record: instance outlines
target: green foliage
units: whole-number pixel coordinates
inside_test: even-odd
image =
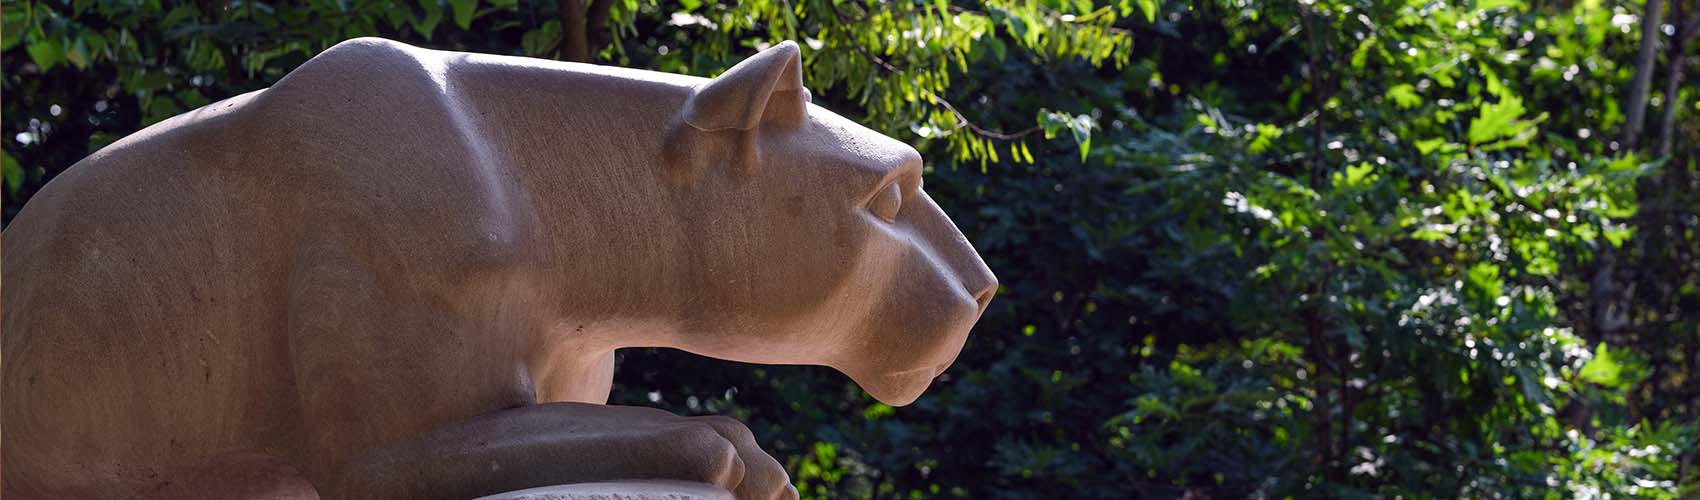
[[[1132,38],[1114,24],[1129,11],[1085,2],[990,1],[968,7],[947,2],[779,2],[757,1],[720,4],[645,5],[617,16],[614,22],[628,28],[642,17],[669,19],[661,28],[647,34],[663,46],[678,48],[657,54],[650,65],[663,70],[690,72],[727,65],[745,51],[731,49],[741,45],[763,46],[773,40],[795,39],[807,46],[805,53],[806,79],[817,96],[854,103],[865,115],[865,122],[890,135],[943,143],[939,148],[961,161],[1031,163],[1026,136],[1043,129],[1048,139],[1056,134],[1054,116],[1061,116],[1084,155],[1089,146],[1093,120],[1087,115],[1039,111],[1039,126],[1009,133],[975,126],[976,111],[944,96],[954,80],[974,66],[995,65],[1014,58],[1043,63],[1081,59],[1094,66],[1125,66]],[[1004,106],[1009,103],[987,99],[974,103],[986,107]],[[620,45],[615,45],[619,61],[629,61]]]
[[[1645,361],[1638,358],[1635,354],[1619,349],[1610,349],[1602,342],[1596,349],[1592,358],[1584,364],[1578,374],[1579,379],[1612,388],[1629,388],[1641,382],[1647,374],[1647,367]]]
[[[1700,386],[1700,182],[1693,88],[1658,99],[1682,107],[1673,154],[1660,158],[1615,144],[1638,45],[1638,2],[1481,2],[1273,1],[685,2],[612,2],[598,61],[711,76],[766,43],[798,39],[816,101],[919,147],[928,158],[927,188],[986,256],[1004,284],[957,363],[912,407],[885,407],[825,368],[734,366],[666,350],[622,351],[614,401],[738,417],[786,464],[804,497],[1355,498],[1688,498],[1700,491],[1695,465]],[[49,178],[93,150],[158,119],[271,83],[318,51],[346,37],[380,35],[438,48],[553,57],[565,29],[556,3],[426,0],[418,2],[20,2],[4,10],[6,217]],[[1595,328],[1596,275],[1611,251],[1629,295],[1626,333],[1607,335]]]

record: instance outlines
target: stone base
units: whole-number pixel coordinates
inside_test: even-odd
[[[587,483],[542,487],[503,493],[482,497],[475,500],[734,500],[734,495],[719,487],[703,483],[659,480],[631,480],[625,481]]]

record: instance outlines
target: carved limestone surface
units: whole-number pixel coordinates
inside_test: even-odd
[[[921,187],[922,160],[914,149],[810,103],[795,43],[762,50],[714,79],[551,61],[430,50],[364,37],[329,48],[269,88],[227,99],[158,123],[98,151],[61,174],[32,198],[3,235],[3,495],[9,499],[199,498],[464,499],[540,486],[632,479],[678,480],[716,486],[742,499],[796,497],[783,469],[734,419],[681,417],[653,409],[607,405],[615,348],[658,345],[739,362],[834,366],[883,402],[907,405],[951,364],[998,285],[981,258]]]
[[[672,481],[620,481],[618,482],[592,483],[536,488],[482,497],[476,500],[735,500],[725,490],[702,484]]]

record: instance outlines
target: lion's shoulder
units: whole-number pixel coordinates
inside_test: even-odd
[[[293,70],[267,90],[270,98],[296,104],[324,106],[344,106],[348,103],[361,102],[433,99],[442,92],[442,57],[436,52],[381,38],[363,37],[341,42],[320,53]]]

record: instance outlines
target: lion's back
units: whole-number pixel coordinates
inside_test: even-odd
[[[275,180],[239,160],[245,152],[222,147],[242,144],[243,118],[256,93],[207,106],[133,135],[79,162],[37,193],[4,233],[3,374],[0,390],[7,489],[102,483],[102,477],[143,485],[177,460],[224,448],[254,446],[238,426],[288,427],[282,418],[290,414],[287,386],[255,387],[263,376],[288,383],[281,356],[281,263],[264,252],[290,231],[288,223],[265,227],[257,214],[288,204],[276,196],[252,196],[259,192],[275,192]],[[274,398],[244,398],[243,394],[276,394]],[[242,415],[268,415],[244,423]]]
[[[33,197],[4,234],[3,341],[0,388],[6,491],[65,496],[59,485],[92,484],[109,492],[134,491],[170,478],[164,469],[228,451],[254,449],[287,455],[298,451],[300,412],[289,355],[288,322],[291,280],[304,242],[338,231],[412,250],[409,259],[490,258],[490,245],[508,245],[513,240],[490,228],[517,227],[501,184],[489,183],[491,158],[478,149],[482,134],[465,119],[469,112],[446,94],[441,62],[422,51],[379,39],[356,39],[338,45],[313,58],[270,88],[214,103],[144,129],[90,156],[57,177]]]

